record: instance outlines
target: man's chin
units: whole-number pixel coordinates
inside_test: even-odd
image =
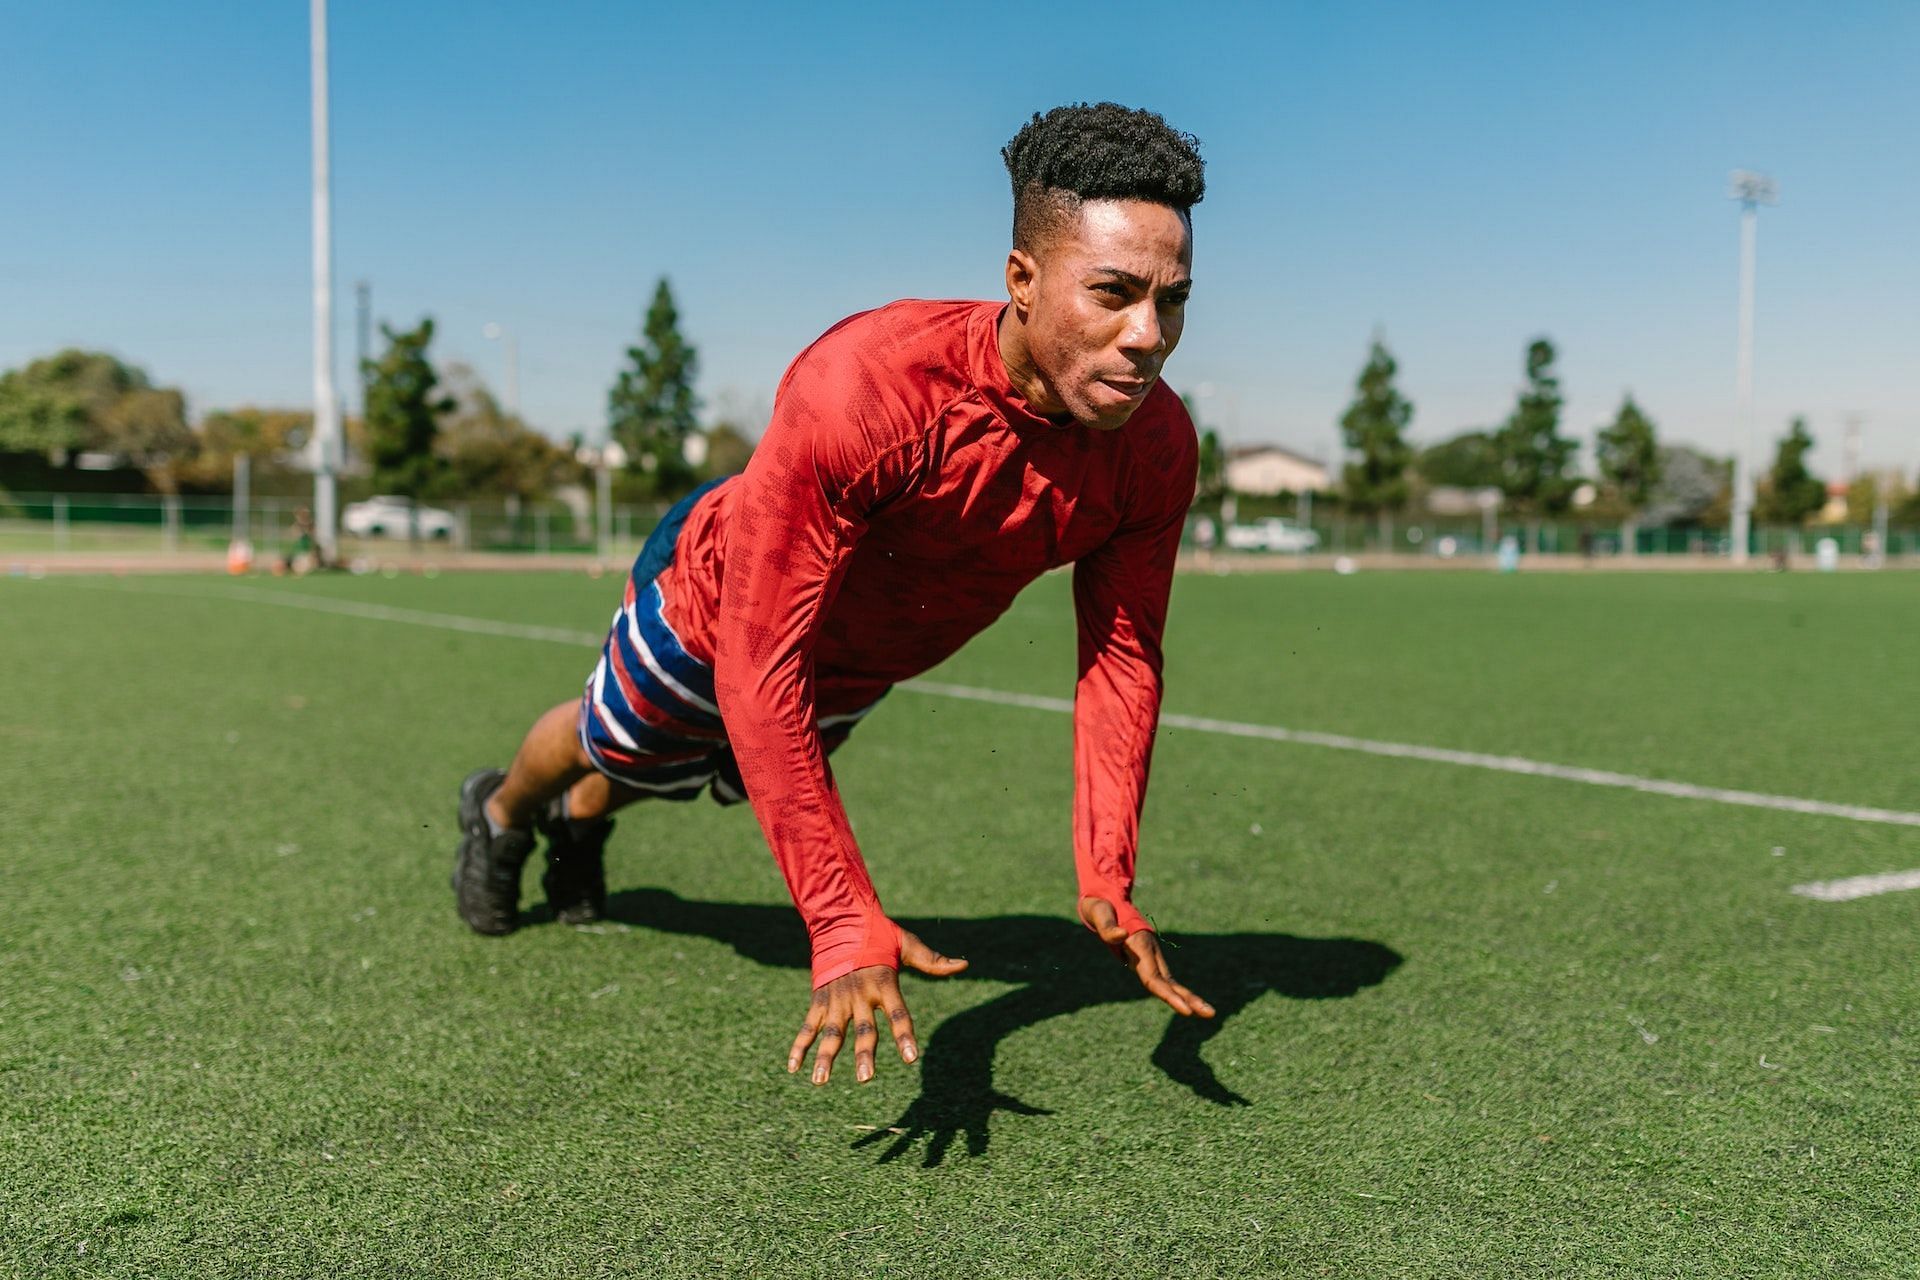
[[[1124,426],[1146,401],[1152,382],[1147,383],[1131,394],[1123,394],[1121,389],[1101,380],[1087,388],[1074,416],[1081,424],[1097,430],[1116,430]]]
[[[1111,431],[1123,428],[1140,407],[1138,403],[1117,406],[1093,408],[1088,417],[1078,419],[1082,425],[1096,430]]]

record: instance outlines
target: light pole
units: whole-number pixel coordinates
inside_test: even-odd
[[[1736,458],[1731,536],[1732,563],[1743,565],[1748,562],[1754,493],[1753,456],[1753,327],[1757,206],[1777,204],[1777,186],[1769,176],[1741,169],[1730,176],[1730,197],[1741,202],[1741,265],[1737,378],[1738,430],[1740,441]]]
[[[629,457],[618,442],[610,440],[600,447],[582,445],[575,455],[579,461],[595,470],[596,488],[597,558],[603,566],[613,560],[613,517],[611,495],[611,481],[613,472],[625,466]]]
[[[355,367],[359,392],[359,409],[363,424],[366,413],[367,364],[370,354],[371,326],[371,307],[370,284],[362,279],[355,284],[356,306],[356,351],[357,357]]]
[[[503,385],[503,404],[509,416],[519,417],[517,338],[501,324],[489,322],[483,329],[483,336],[489,340],[503,341],[504,351],[505,375]]]
[[[326,0],[311,0],[310,17],[312,163],[312,220],[314,405],[313,448],[315,478],[314,527],[320,562],[331,565],[337,558],[337,472],[341,461],[340,420],[333,378],[330,167],[329,156],[327,13]]]

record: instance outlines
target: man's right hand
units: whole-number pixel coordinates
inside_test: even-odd
[[[920,1056],[909,1012],[900,991],[896,971],[886,966],[860,968],[815,989],[806,1019],[788,1054],[788,1074],[797,1072],[809,1046],[817,1044],[811,1078],[814,1085],[826,1084],[851,1022],[854,1028],[855,1078],[864,1084],[874,1076],[877,1041],[876,1011],[885,1016],[903,1063],[912,1063]],[[925,975],[944,978],[966,969],[966,960],[949,958],[935,952],[909,931],[899,930],[901,963]]]

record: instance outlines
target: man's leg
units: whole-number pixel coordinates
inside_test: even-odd
[[[547,838],[547,867],[541,881],[556,922],[573,925],[589,924],[604,918],[606,906],[604,847],[615,826],[610,814],[646,794],[618,783],[595,770],[575,782],[567,791],[544,807],[536,825]]]
[[[565,802],[567,816],[576,820],[590,820],[604,818],[636,801],[648,798],[646,793],[616,782],[596,771],[581,778],[567,790]]]
[[[486,768],[470,774],[461,787],[459,808],[460,842],[452,881],[460,916],[476,931],[494,936],[512,932],[517,926],[521,872],[534,844],[533,821],[542,808],[592,769],[574,732],[579,703],[571,700],[546,712],[526,734],[509,772]]]
[[[703,753],[724,740],[711,709],[711,672],[684,652],[659,611],[665,603],[654,581],[672,559],[676,539],[699,497],[722,482],[713,480],[677,503],[650,535],[635,563],[585,700],[564,703],[543,714],[526,735],[509,770],[479,769],[463,783],[460,806],[462,841],[453,881],[462,916],[476,931],[500,935],[516,928],[520,874],[538,828],[549,838],[548,894],[557,918],[572,923],[597,918],[605,900],[601,851],[612,824],[605,815],[635,795],[599,776],[601,770],[638,781],[638,785],[660,794],[698,771]],[[673,694],[678,685],[656,681],[648,664],[662,660],[706,690],[707,700],[684,706]],[[659,731],[666,719],[712,726],[679,742]],[[642,594],[651,613],[645,621],[634,611]],[[654,649],[639,635],[643,628],[654,637]]]
[[[554,707],[540,717],[526,735],[503,782],[486,801],[485,812],[494,827],[528,830],[547,805],[563,792],[592,780],[607,781],[595,771],[578,738],[579,698],[575,698]],[[590,799],[596,788],[583,788],[582,800]],[[593,816],[606,812],[603,806]]]

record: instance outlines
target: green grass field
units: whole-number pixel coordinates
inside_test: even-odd
[[[1914,1121],[1920,1030],[1911,960],[1920,893],[1827,904],[1791,895],[1794,883],[1920,866],[1920,830],[1176,729],[1158,747],[1137,894],[1170,941],[1176,974],[1221,1006],[1216,1025],[1174,1025],[1071,919],[1069,721],[1059,714],[897,691],[836,759],[841,786],[889,910],[974,970],[946,983],[907,979],[925,1059],[815,1090],[782,1068],[808,995],[802,932],[748,812],[646,804],[624,813],[609,862],[617,923],[581,931],[546,924],[530,872],[530,924],[506,940],[475,937],[455,917],[447,885],[459,778],[509,755],[526,721],[577,689],[592,659],[584,646],[274,604],[351,602],[597,633],[616,603],[611,577],[452,576],[234,583],[212,579],[0,580],[0,743],[7,903],[0,933],[0,1273],[27,1276],[1908,1276],[1920,1269]],[[1912,736],[1920,577],[1357,575],[1182,578],[1170,633],[1168,710],[1907,811],[1920,809]],[[1051,577],[936,677],[957,684],[1064,697],[1074,661],[1066,579]]]

